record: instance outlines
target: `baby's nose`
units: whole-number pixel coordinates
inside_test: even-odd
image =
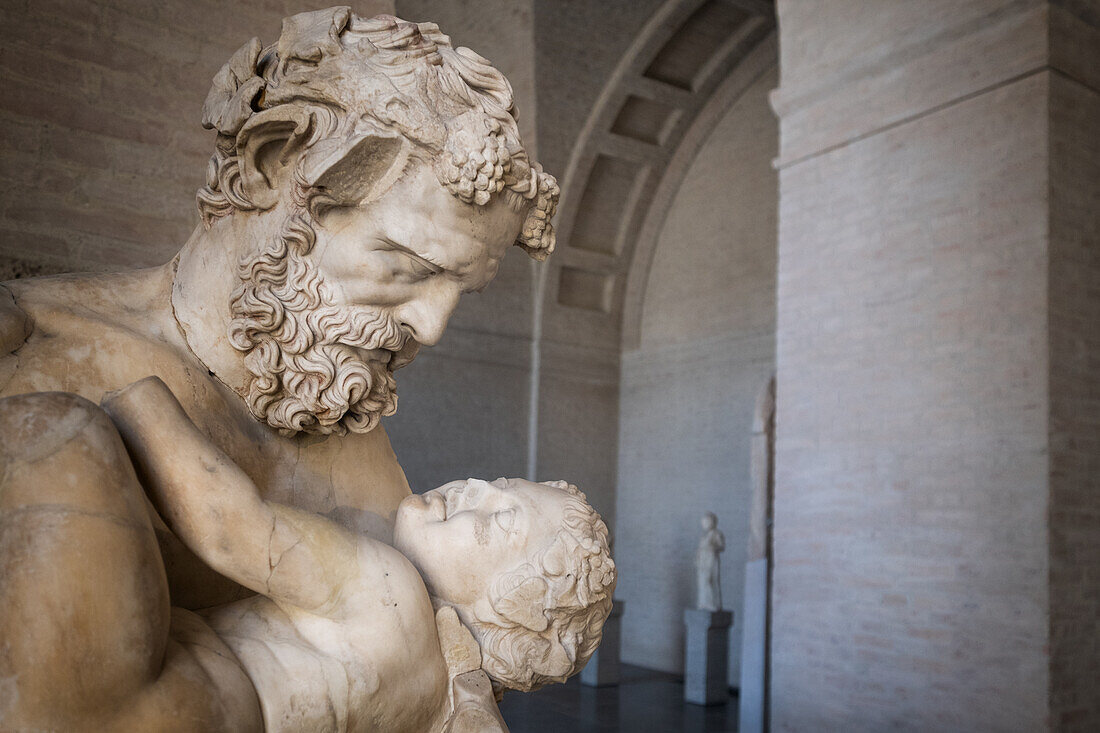
[[[467,481],[466,490],[472,494],[478,494],[489,491],[490,492],[496,489],[490,483],[484,480],[471,478]]]
[[[502,494],[502,489],[490,482],[479,479],[470,479],[467,483],[467,492],[472,500],[475,496],[478,502],[494,499]]]

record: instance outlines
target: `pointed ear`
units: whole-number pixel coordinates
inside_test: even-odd
[[[260,210],[272,208],[278,201],[280,189],[291,177],[297,154],[301,152],[312,126],[312,117],[308,111],[292,105],[282,105],[252,116],[237,135],[237,154],[240,173],[245,195]]]
[[[492,602],[493,609],[505,619],[534,631],[544,631],[548,626],[548,620],[544,614],[545,606],[545,595],[549,586],[542,578],[534,577],[528,579]]]
[[[410,146],[400,134],[356,133],[345,139],[330,138],[320,141],[307,152],[302,171],[307,184],[325,191],[326,198],[340,205],[354,205],[377,197],[387,190],[403,173],[408,156]]]

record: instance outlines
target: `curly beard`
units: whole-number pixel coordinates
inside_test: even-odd
[[[309,215],[303,207],[289,216],[277,238],[240,265],[241,282],[231,297],[229,337],[233,346],[245,354],[244,363],[252,376],[246,398],[251,414],[284,433],[305,432],[324,435],[368,432],[378,425],[381,417],[396,413],[394,370],[412,361],[419,346],[386,311],[335,306],[332,291],[308,256],[316,238]]]

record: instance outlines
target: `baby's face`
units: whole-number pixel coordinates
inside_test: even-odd
[[[518,479],[499,479],[492,482],[471,479],[452,482],[426,493],[407,497],[398,508],[393,545],[419,569],[431,595],[453,605],[470,605],[482,597],[496,575],[516,568],[550,544],[563,525],[567,494],[563,489]]]

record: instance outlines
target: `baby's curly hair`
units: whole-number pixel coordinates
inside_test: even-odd
[[[239,156],[250,127],[266,116],[284,124],[288,115],[302,121],[294,133],[307,136],[306,151],[373,130],[389,135],[398,134],[413,145],[409,156],[430,164],[441,184],[464,203],[483,205],[502,192],[514,210],[527,212],[517,244],[538,260],[545,259],[554,248],[553,216],[559,194],[558,182],[527,155],[519,136],[511,85],[498,69],[470,49],[453,45],[434,23],[411,23],[386,14],[367,19],[355,15],[345,6],[287,17],[277,44],[263,48],[257,38],[241,47],[217,74],[203,109],[203,125],[218,132],[215,152],[208,167],[206,184],[196,195],[204,225],[236,211],[260,208],[246,193],[242,182]]]
[[[603,626],[610,612],[616,579],[615,565],[610,556],[607,527],[576,486],[563,481],[544,482],[567,493],[564,526],[549,546],[529,562],[498,577],[489,590],[490,605],[505,625],[496,620],[478,619],[471,624],[482,650],[482,667],[495,683],[506,688],[529,691],[551,682],[563,682],[581,669],[600,643]]]

